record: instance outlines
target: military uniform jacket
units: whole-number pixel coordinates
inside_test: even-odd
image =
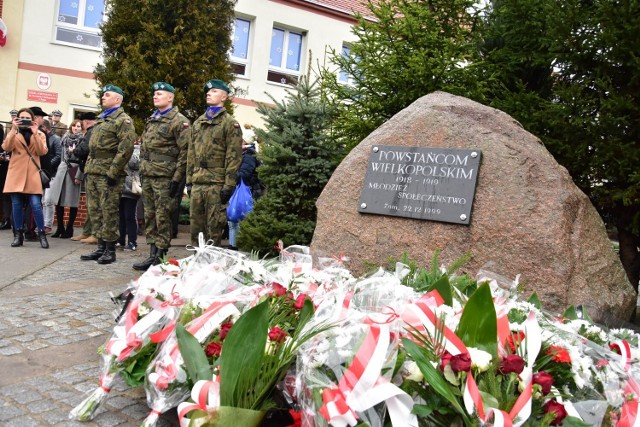
[[[242,132],[238,122],[223,108],[210,119],[204,114],[197,119],[191,128],[187,163],[187,184],[214,185],[220,185],[224,188],[233,189],[236,185],[236,174],[242,160]]]
[[[133,152],[133,146],[136,136],[135,129],[132,120],[121,107],[103,119],[101,116],[93,127],[89,144],[89,153],[85,168],[85,173],[92,175],[106,175],[112,178],[120,176],[126,176],[125,168]]]
[[[146,126],[142,136],[142,141],[140,154],[141,162],[140,171],[141,175],[151,177],[167,177],[177,182],[181,181],[185,174],[186,169],[190,121],[174,107],[171,111],[157,118],[153,116],[147,119]]]

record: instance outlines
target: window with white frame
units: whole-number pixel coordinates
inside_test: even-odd
[[[339,72],[338,77],[338,82],[345,84],[349,84],[351,81],[350,76],[345,70],[341,69]],[[351,54],[351,49],[349,45],[343,44],[342,49],[342,57],[345,58],[349,57]]]
[[[234,73],[242,76],[246,75],[249,61],[250,36],[251,32],[251,21],[243,18],[236,18],[235,23],[232,41],[232,48],[230,58]]]
[[[300,74],[302,55],[303,33],[292,31],[286,29],[274,27],[272,31],[272,35],[270,53],[269,68],[267,80],[270,81],[283,84],[295,84]]]
[[[102,39],[99,28],[103,21],[104,17],[104,6],[105,0],[59,0],[58,7],[57,21],[55,32],[55,40],[62,43],[90,48],[101,49]]]

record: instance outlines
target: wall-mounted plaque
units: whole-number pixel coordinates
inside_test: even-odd
[[[469,225],[481,157],[480,150],[472,150],[392,146],[373,146],[359,202],[359,212],[364,213],[404,217],[417,219],[438,221]]]

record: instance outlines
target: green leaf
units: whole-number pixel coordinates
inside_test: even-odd
[[[535,292],[529,297],[530,298],[526,301],[533,305],[538,309],[541,309],[542,307],[541,301],[539,298],[538,294]]]
[[[221,406],[242,407],[243,397],[248,394],[244,388],[251,387],[257,377],[264,362],[264,356],[268,330],[268,299],[254,307],[242,315],[229,331],[223,345],[220,360],[220,386]]]
[[[430,406],[415,404],[417,405],[414,405],[412,410],[411,412],[419,417],[423,418],[429,416],[433,411],[433,409],[429,407]]]
[[[440,278],[430,286],[429,285],[428,291],[436,290],[440,295],[443,299],[445,304],[449,306],[453,306],[453,300],[452,289],[447,275],[444,275]]]
[[[570,416],[566,416],[562,421],[562,426],[565,427],[588,427],[592,425],[592,424],[585,423],[585,422],[576,417]]]
[[[427,357],[423,353],[422,348],[409,339],[403,338],[402,341],[404,348],[416,363],[425,378],[425,382],[429,384],[434,390],[437,393],[449,402],[457,412],[465,420],[465,425],[469,425],[469,420],[465,410],[460,404],[451,387],[454,387],[448,383],[433,366]]]
[[[470,347],[474,347],[488,352],[497,358],[497,319],[490,288],[488,283],[484,283],[471,295],[463,310],[461,318],[456,333],[465,344]]]
[[[189,376],[194,383],[200,380],[211,380],[212,376],[212,372],[204,350],[196,338],[184,328],[184,326],[178,323],[175,330],[178,344],[180,351],[185,363],[186,371]]]
[[[575,320],[579,319],[578,313],[573,305],[570,305],[570,306],[566,308],[561,317],[571,320]]]

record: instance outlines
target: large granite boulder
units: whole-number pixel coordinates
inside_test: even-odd
[[[524,298],[537,291],[546,309],[560,313],[569,304],[583,304],[594,319],[629,318],[636,305],[636,296],[612,247],[600,217],[586,195],[576,187],[566,169],[558,164],[538,138],[524,130],[520,124],[503,112],[448,93],[437,92],[420,98],[367,137],[339,165],[317,201],[318,217],[310,252],[318,256],[345,254],[349,259],[347,266],[356,274],[363,274],[373,265],[388,266],[389,257],[398,258],[405,252],[423,265],[428,265],[435,251],[441,249],[441,262],[447,265],[469,251],[473,257],[462,269],[473,276],[481,267],[489,265],[493,273],[512,278],[520,273]],[[371,151],[374,145],[382,145],[480,150],[482,155],[470,225],[463,225],[397,217],[358,213],[358,205]]]

